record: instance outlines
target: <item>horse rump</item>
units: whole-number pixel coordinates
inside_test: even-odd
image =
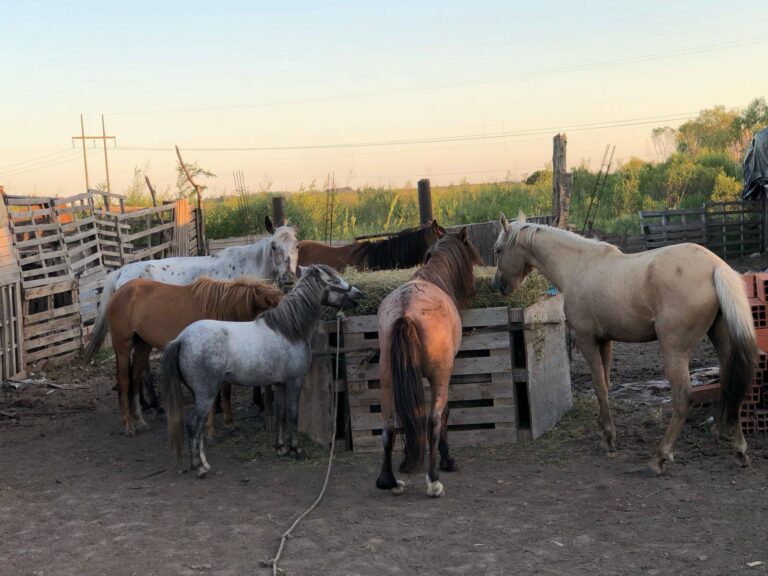
[[[177,467],[180,471],[181,467],[183,436],[183,398],[181,386],[182,376],[179,366],[179,356],[182,344],[179,339],[175,339],[166,346],[163,356],[162,364],[164,377],[164,395],[166,403],[168,433],[171,447],[176,457]]]
[[[407,472],[416,470],[423,462],[426,440],[426,420],[421,367],[422,355],[420,342],[414,320],[409,317],[401,317],[394,322],[391,340],[391,366],[396,413],[405,435],[404,461],[400,471]]]

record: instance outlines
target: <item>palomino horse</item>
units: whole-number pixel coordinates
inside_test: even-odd
[[[299,265],[306,266],[313,264],[325,264],[339,271],[348,266],[355,266],[358,270],[408,268],[421,263],[427,250],[433,243],[446,234],[446,230],[434,220],[429,225],[406,229],[393,236],[381,240],[356,242],[341,246],[332,246],[319,242],[308,240],[299,241]]]
[[[437,448],[440,454],[439,469],[445,471],[454,471],[458,468],[449,453],[447,437],[449,383],[456,354],[461,344],[462,330],[459,308],[476,292],[472,266],[482,264],[480,255],[466,237],[466,227],[457,235],[447,235],[434,244],[426,256],[425,263],[408,281],[387,296],[378,308],[378,333],[380,345],[380,372],[384,459],[376,485],[379,489],[392,489],[397,495],[403,491],[404,482],[396,479],[392,470],[392,452],[395,439],[395,411],[405,434],[405,455],[399,471],[410,472],[419,467],[423,461],[426,440],[429,439],[430,456],[427,483],[427,495],[439,498],[443,493],[436,465]],[[423,376],[429,381],[432,401],[430,418],[427,423],[424,405]]]
[[[144,279],[132,280],[119,289],[110,300],[107,309],[112,345],[116,355],[117,379],[121,410],[126,434],[135,435],[135,424],[146,425],[137,403],[144,370],[148,367],[150,352],[154,349],[162,349],[186,327],[196,321],[206,319],[237,321],[251,321],[259,314],[276,306],[283,299],[283,291],[273,286],[247,277],[229,281],[217,281],[202,276],[189,286],[177,286]],[[232,427],[231,386],[226,382],[221,392],[225,426]],[[214,433],[214,411],[210,412],[207,427],[209,439]]]
[[[502,228],[495,246],[498,263],[493,285],[504,292],[513,291],[533,268],[537,269],[563,293],[566,318],[575,332],[576,343],[589,364],[600,409],[599,422],[606,448],[615,450],[615,433],[607,397],[613,341],[632,342],[659,341],[666,375],[671,385],[673,414],[657,453],[648,464],[647,474],[661,474],[665,463],[673,461],[673,446],[685,420],[690,401],[689,359],[695,345],[707,334],[716,349],[721,367],[721,414],[719,424],[721,430],[732,429],[736,456],[742,467],[750,464],[740,423],[740,405],[752,381],[757,350],[751,310],[739,275],[713,253],[696,244],[680,244],[628,256],[609,244],[583,238],[565,230],[527,223],[522,211],[515,222],[509,223],[503,213],[500,220]]]
[[[312,354],[310,344],[318,328],[322,304],[342,309],[353,306],[362,293],[348,283],[334,270],[327,265],[310,266],[293,289],[278,306],[264,313],[252,322],[229,322],[202,320],[189,326],[174,340],[167,345],[163,359],[169,435],[180,466],[183,423],[181,382],[193,392],[195,400],[192,420],[187,424],[192,468],[203,478],[210,468],[204,454],[202,432],[206,415],[210,412],[218,390],[224,381],[250,387],[272,385],[274,390],[277,430],[275,446],[280,456],[294,451],[299,458],[303,455],[298,443],[298,407],[302,382],[310,364]],[[283,430],[285,420],[286,392],[288,405],[288,446],[285,445]]]
[[[251,245],[229,247],[212,256],[184,257],[177,257],[130,263],[107,275],[101,296],[98,315],[93,330],[91,338],[86,347],[86,355],[90,357],[97,352],[108,329],[106,310],[111,295],[130,280],[142,278],[175,285],[188,285],[201,276],[205,276],[220,280],[229,280],[243,276],[247,276],[272,281],[282,287],[293,282],[295,278],[298,256],[297,239],[293,229],[286,226],[273,228],[270,219],[266,216],[267,229],[273,234]]]

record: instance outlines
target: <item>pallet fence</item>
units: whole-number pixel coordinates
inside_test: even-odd
[[[196,235],[187,230],[194,225],[196,213],[185,199],[152,208],[126,207],[123,196],[89,189],[86,193],[64,198],[4,196],[0,216],[0,306],[3,312],[2,337],[3,377],[9,377],[10,371],[46,363],[54,365],[68,360],[76,354],[86,339],[96,316],[98,302],[107,273],[125,264],[139,260],[197,253]]]

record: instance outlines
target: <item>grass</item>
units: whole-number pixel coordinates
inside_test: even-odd
[[[527,307],[539,301],[545,296],[549,284],[545,278],[537,272],[533,271],[513,294],[504,295],[492,288],[491,284],[495,271],[495,267],[475,267],[475,277],[477,293],[468,303],[468,308],[481,308],[507,306],[512,307]],[[364,296],[357,306],[348,313],[355,315],[376,314],[381,301],[396,288],[408,281],[418,267],[414,268],[367,272],[361,272],[349,267],[343,275],[347,281],[364,292]],[[334,315],[326,309],[325,314],[331,314],[328,318]]]

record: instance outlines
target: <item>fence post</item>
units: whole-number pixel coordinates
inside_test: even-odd
[[[557,227],[568,229],[568,224],[570,207],[572,190],[572,182],[573,180],[572,173],[564,172],[560,172],[559,193],[559,212],[557,218]]]
[[[281,226],[285,226],[287,222],[285,215],[285,198],[281,196],[272,197],[272,215],[273,225],[276,227]]]
[[[430,180],[425,178],[418,181],[418,200],[419,206],[420,222],[422,225],[427,224],[433,220]]]
[[[567,138],[565,134],[556,134],[553,139],[553,173],[552,196],[552,208],[556,223],[559,227],[561,203],[561,189],[563,177],[562,174],[567,171],[566,154]]]

